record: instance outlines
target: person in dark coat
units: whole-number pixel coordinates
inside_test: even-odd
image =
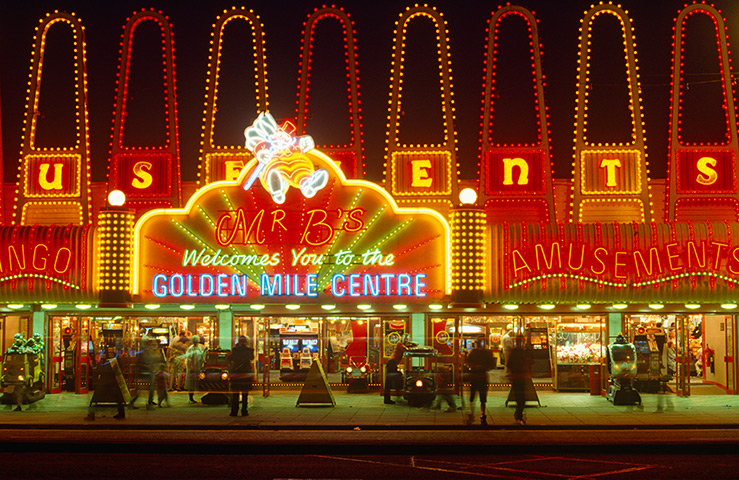
[[[509,359],[506,365],[514,401],[516,402],[516,409],[514,413],[514,420],[523,426],[525,423],[525,419],[523,414],[526,400],[526,388],[528,380],[531,376],[531,353],[525,346],[526,340],[524,336],[519,335],[514,338],[514,346],[509,355]]]
[[[395,404],[396,402],[391,399],[391,390],[396,389],[401,389],[403,385],[403,375],[399,371],[398,366],[407,348],[402,342],[396,344],[394,352],[385,364],[384,404]]]
[[[474,420],[474,403],[476,394],[479,394],[480,400],[480,419],[481,425],[487,425],[486,414],[486,405],[488,386],[487,371],[493,368],[493,361],[491,352],[484,346],[485,336],[479,336],[475,346],[469,353],[466,359],[470,372],[468,377],[471,385],[470,398],[470,412],[467,421],[470,425]]]
[[[241,394],[241,410],[242,416],[248,416],[248,393],[252,386],[253,367],[252,363],[254,359],[254,349],[247,344],[247,338],[241,335],[229,356],[229,381],[232,398],[231,399],[231,409],[230,416],[237,416],[239,407],[239,397]]]

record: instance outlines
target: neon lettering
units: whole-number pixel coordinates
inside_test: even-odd
[[[709,157],[702,157],[697,161],[696,168],[700,173],[696,176],[696,182],[702,185],[710,185],[714,183],[718,180],[718,176],[717,171],[710,167],[715,167],[717,163],[716,159]]]
[[[412,175],[411,182],[412,187],[426,188],[431,187],[433,180],[429,175],[429,171],[432,167],[431,161],[428,159],[422,159],[420,160],[411,160]]]
[[[145,161],[139,161],[134,164],[132,170],[135,177],[131,182],[131,184],[134,188],[141,189],[145,189],[152,185],[153,181],[153,177],[150,172],[153,166],[152,163]]]
[[[607,159],[603,158],[600,164],[600,168],[606,168],[606,187],[617,187],[618,185],[616,179],[616,168],[622,167],[620,159]]]
[[[525,159],[518,157],[514,158],[503,158],[504,166],[504,176],[503,185],[513,185],[513,168],[518,167],[520,171],[517,181],[517,185],[527,185],[529,182],[528,173],[529,175],[529,166]]]
[[[58,163],[53,164],[54,168],[53,179],[48,182],[48,172],[51,164],[47,163],[42,163],[39,167],[39,171],[38,182],[41,188],[45,190],[61,190],[63,187],[62,180],[62,176],[64,164]]]

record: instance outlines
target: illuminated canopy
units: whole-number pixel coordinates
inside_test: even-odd
[[[372,183],[361,180],[348,180],[331,159],[315,149],[301,154],[318,171],[322,169],[328,174],[327,184],[309,198],[298,188],[286,189],[284,202],[278,204],[261,182],[248,183],[257,165],[257,159],[248,163],[237,180],[212,183],[199,190],[182,209],[158,209],[145,214],[135,226],[134,294],[140,302],[158,302],[245,303],[354,303],[365,297],[372,297],[372,303],[408,303],[440,300],[450,293],[450,231],[445,219],[433,210],[421,208],[399,208],[387,192]]]

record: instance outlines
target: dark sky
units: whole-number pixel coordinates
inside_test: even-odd
[[[0,95],[2,115],[2,147],[5,181],[16,180],[33,33],[40,17],[55,9],[78,14],[86,28],[92,172],[94,181],[105,181],[108,161],[120,40],[127,17],[144,6],[157,8],[170,18],[174,33],[182,179],[196,180],[208,55],[213,22],[232,2],[179,0],[154,2],[52,1],[5,1],[0,4]],[[552,154],[556,178],[571,177],[579,24],[590,3],[581,1],[530,0],[517,3],[536,12],[543,51],[543,70],[547,78],[546,99],[550,112]],[[473,0],[433,1],[448,23],[456,107],[456,128],[462,179],[475,178],[480,140],[480,120],[486,25],[498,3]],[[355,22],[368,179],[380,180],[384,153],[394,21],[410,2],[363,1],[339,3]],[[633,21],[637,44],[648,152],[653,178],[664,178],[667,169],[672,28],[681,2],[666,0],[629,0],[621,2]],[[265,32],[270,108],[276,118],[295,117],[302,23],[320,2],[272,0],[243,3],[261,17]],[[438,84],[432,31],[422,22],[413,25],[404,88],[404,123],[400,138],[413,143],[436,142],[440,134]],[[619,30],[607,21],[596,32],[591,84],[591,141],[622,141],[630,128],[623,123],[625,82]],[[526,141],[535,135],[530,77],[525,75],[529,63],[525,38],[513,23],[502,38],[494,137],[502,143]],[[346,134],[343,56],[336,25],[327,22],[318,38],[313,80],[312,115],[308,130],[319,144],[344,142]],[[685,67],[692,84],[686,102],[686,139],[697,141],[722,139],[725,128],[720,116],[720,97],[715,42],[699,20]],[[39,144],[52,146],[68,145],[72,126],[69,72],[70,36],[60,32],[47,48],[47,68],[44,73]],[[148,80],[145,67],[158,64],[146,42],[147,32],[142,28],[138,52],[134,46],[131,98],[125,143],[134,146],[159,143],[163,131],[161,79]],[[238,58],[240,33],[233,33],[229,74],[222,79],[222,110],[217,118],[216,141],[241,145],[243,130],[255,113],[251,75]],[[739,1],[724,0],[715,2],[727,19],[730,39],[739,39]]]

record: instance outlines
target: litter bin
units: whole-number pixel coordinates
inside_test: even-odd
[[[589,366],[590,392],[591,395],[601,395],[601,364],[593,364]]]

